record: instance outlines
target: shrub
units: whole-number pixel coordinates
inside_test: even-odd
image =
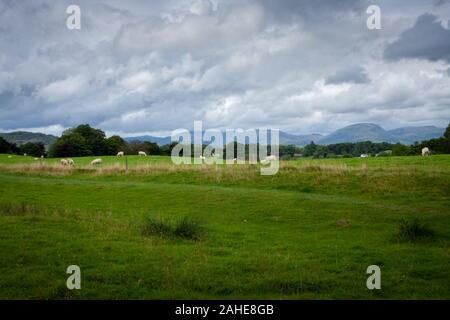
[[[149,217],[146,222],[143,230],[143,234],[146,235],[157,235],[161,237],[165,237],[170,236],[173,232],[173,228],[170,222],[166,221],[159,217],[155,218],[153,217]]]
[[[403,219],[398,226],[398,234],[397,236],[400,241],[404,241],[413,242],[421,238],[431,237],[434,235],[434,231],[425,226],[416,220],[408,221],[410,220]]]
[[[204,233],[204,229],[202,225],[199,220],[189,217],[185,216],[179,220],[173,221],[169,220],[165,220],[159,217],[157,218],[151,217],[147,219],[143,231],[143,235],[156,235],[162,238],[179,238],[191,240],[199,240]]]
[[[204,229],[200,221],[196,219],[189,217],[185,216],[179,221],[178,222],[174,230],[174,235],[178,237],[187,239],[196,240],[200,239],[203,233],[204,233]]]

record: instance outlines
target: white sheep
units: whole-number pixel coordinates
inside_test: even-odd
[[[139,151],[138,154],[140,156],[147,156],[147,154],[143,151]]]
[[[206,157],[201,155],[198,157],[203,160],[207,158]]]
[[[274,155],[269,155],[271,156],[266,156],[265,160],[270,162],[271,161],[277,161],[277,157]]]
[[[75,162],[71,159],[70,158],[65,160],[67,161],[67,162],[69,166],[74,166]]]
[[[91,161],[91,165],[95,166],[96,165],[100,165],[102,163],[102,159],[95,159]]]
[[[118,158],[119,157],[123,157],[124,156],[124,152],[122,151],[121,151],[117,153]]]
[[[422,150],[422,156],[428,156],[430,155],[430,151],[428,147],[424,147]]]
[[[69,164],[68,160],[66,159],[61,159],[60,162],[60,164],[64,166],[68,166]]]

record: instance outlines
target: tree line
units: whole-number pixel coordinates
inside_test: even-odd
[[[9,142],[2,137],[0,137],[0,153],[13,154],[24,154],[36,157],[40,157],[46,154],[45,145],[41,142],[29,142],[25,143],[20,146]]]
[[[390,155],[397,156],[421,155],[422,148],[428,147],[432,153],[439,154],[450,154],[450,123],[444,133],[443,137],[417,142],[412,145],[406,145],[399,143],[394,144],[385,142],[377,143],[368,141],[353,143],[342,143],[326,145],[319,145],[312,142],[303,148],[303,156],[307,157],[322,158],[330,158],[339,156],[346,157],[356,157],[362,154],[367,154],[373,156],[386,156]]]
[[[19,154],[26,154],[32,156],[66,157],[89,156],[115,155],[120,151],[130,155],[143,151],[151,155],[171,155],[172,150],[177,143],[175,142],[161,146],[153,142],[133,141],[128,142],[118,135],[107,137],[103,131],[92,127],[88,124],[83,124],[65,131],[50,147],[47,152],[42,142],[28,142],[19,146],[9,142],[0,136],[0,153]],[[420,155],[422,148],[427,147],[434,153],[450,154],[450,123],[444,133],[443,137],[417,142],[413,145],[394,144],[385,142],[377,143],[368,141],[353,143],[342,143],[326,145],[319,145],[312,142],[303,148],[293,145],[279,145],[279,156],[283,159],[291,159],[299,156],[319,158],[346,157],[356,157],[362,154],[368,154],[374,156],[392,155],[397,156]],[[237,143],[234,141],[234,154],[229,157],[236,158]],[[246,155],[248,157],[249,145],[244,145]],[[224,146],[224,159],[228,157]],[[271,154],[270,146],[268,146],[268,154]],[[192,145],[192,154],[194,154]]]

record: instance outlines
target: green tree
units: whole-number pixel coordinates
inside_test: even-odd
[[[0,137],[0,153],[18,153],[19,151],[18,147],[15,144],[11,143],[4,139],[5,138]]]
[[[43,143],[41,142],[28,142],[20,146],[20,153],[30,155],[35,157],[39,157],[45,154],[45,147]]]
[[[84,156],[88,156],[93,155],[85,138],[81,135],[77,133],[73,132],[66,132],[52,144],[49,151],[49,155],[53,157],[67,157]]]
[[[399,142],[392,147],[392,155],[397,156],[405,156],[414,155],[414,148],[410,146],[400,144]]]
[[[106,154],[110,155],[114,155],[121,151],[125,151],[124,150],[126,146],[126,142],[124,139],[117,135],[110,136],[112,137],[107,138],[105,142],[106,146]]]
[[[316,151],[318,147],[312,140],[309,144],[304,147],[304,157],[313,156]]]
[[[73,129],[69,129],[69,134],[78,134],[84,138],[88,148],[93,155],[103,155],[108,153],[105,134],[102,130],[93,128],[88,124],[82,124]]]
[[[144,147],[144,151],[149,155],[160,155],[161,153],[160,147],[159,147],[157,143],[146,141],[143,143]]]
[[[450,122],[446,129],[444,133],[444,138],[448,140],[450,140]]]

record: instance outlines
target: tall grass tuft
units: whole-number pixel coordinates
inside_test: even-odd
[[[13,216],[30,214],[35,215],[33,214],[38,214],[42,212],[42,209],[33,204],[28,204],[24,202],[20,202],[18,203],[1,203],[0,206],[0,214],[8,216]]]
[[[161,238],[170,236],[173,232],[173,228],[171,223],[159,217],[149,217],[146,221],[143,230],[143,234],[147,236],[150,235],[157,235],[161,237]]]
[[[181,220],[178,221],[175,227],[174,231],[174,235],[181,238],[193,240],[199,240],[204,233],[205,232],[204,228],[199,220],[188,216],[184,216]]]
[[[417,220],[408,220],[404,219],[399,222],[398,229],[397,237],[399,241],[409,242],[413,242],[425,238],[430,238],[434,236],[434,231],[430,229],[422,224]]]
[[[178,220],[171,220],[165,219],[158,217],[148,217],[143,228],[143,235],[147,236],[151,235],[155,235],[164,238],[178,238],[190,240],[199,240],[205,232],[205,230],[203,226],[199,220],[189,217],[185,216]]]

